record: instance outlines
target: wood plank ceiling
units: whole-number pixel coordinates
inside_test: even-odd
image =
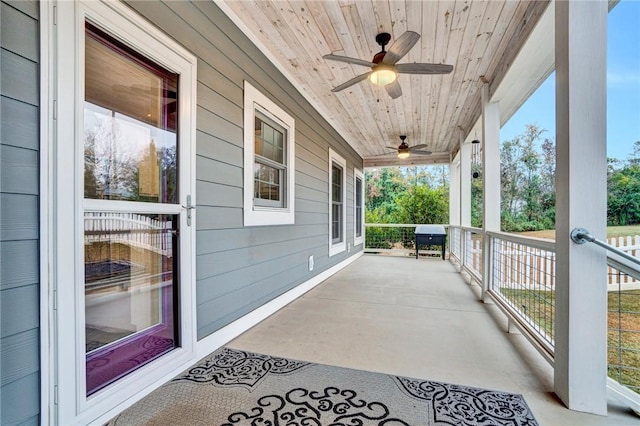
[[[217,3],[265,52],[310,101],[364,158],[366,165],[398,165],[448,162],[459,147],[461,130],[466,137],[479,117],[482,81],[488,81],[490,94],[500,82],[531,31],[549,3],[545,1],[452,0],[448,1],[380,0],[301,1],[269,0],[251,1],[221,0]],[[403,95],[392,100],[383,87],[376,86],[366,80],[337,93],[330,92],[332,88],[358,75],[370,71],[366,67],[322,59],[323,55],[330,54],[353,57],[370,61],[381,48],[374,39],[379,32],[391,33],[391,43],[408,29],[421,34],[419,41],[399,63],[438,63],[454,65],[453,72],[446,75],[398,75]],[[432,155],[412,155],[409,159],[400,160],[386,146],[399,146],[401,134],[405,134],[409,145],[426,144]]]

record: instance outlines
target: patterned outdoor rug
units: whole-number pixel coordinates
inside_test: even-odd
[[[537,425],[535,418],[521,395],[423,380],[401,377],[298,361],[230,349],[222,348],[201,361],[197,365],[163,386],[112,420],[108,425],[184,425],[303,426],[322,425],[349,426],[506,425]]]

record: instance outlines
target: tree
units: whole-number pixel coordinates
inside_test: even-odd
[[[401,173],[399,168],[384,168],[380,169],[365,170],[366,192],[366,210],[371,211],[379,210],[379,216],[386,219],[393,215],[397,209],[395,202],[395,198],[400,194],[406,191],[408,186],[405,178]]]
[[[608,198],[607,202],[608,206],[607,211],[609,225],[631,225],[640,223],[640,140],[634,144],[634,150],[625,163],[614,159],[609,159],[608,170]]]
[[[528,124],[523,134],[517,136],[510,141],[503,142],[501,152],[501,194],[502,198],[501,209],[502,229],[506,231],[524,231],[554,228],[555,218],[555,147],[552,139],[542,137],[545,130],[534,124]]]
[[[447,191],[443,188],[432,189],[425,185],[417,185],[412,187],[406,192],[398,196],[396,199],[398,210],[394,217],[396,223],[425,224],[439,224],[448,223],[449,219],[449,203]]]

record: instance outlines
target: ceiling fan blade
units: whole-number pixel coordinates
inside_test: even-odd
[[[336,87],[332,89],[332,92],[338,92],[347,88],[364,80],[368,77],[370,73],[365,73],[355,77]]]
[[[416,145],[409,147],[410,150],[417,149],[417,150],[428,147],[427,146],[427,144],[420,144]]]
[[[388,146],[384,147],[392,150],[396,150],[399,148],[397,147]]]
[[[413,150],[411,149],[409,150],[411,154],[425,155],[429,155],[432,154],[432,151],[420,150]]]
[[[394,64],[399,61],[402,57],[406,55],[412,47],[416,44],[420,37],[418,33],[411,31],[407,31],[397,38],[386,53],[382,61],[383,63],[388,64]]]
[[[396,99],[402,95],[402,90],[400,85],[397,79],[395,81],[391,83],[384,86],[387,92],[392,99]]]
[[[342,62],[359,65],[364,66],[371,67],[374,65],[372,62],[356,58],[342,56],[330,54],[328,54],[323,56],[324,59],[332,60]]]
[[[453,69],[453,65],[441,64],[417,63],[405,63],[396,65],[396,70],[398,73],[413,74],[446,74],[450,73]]]

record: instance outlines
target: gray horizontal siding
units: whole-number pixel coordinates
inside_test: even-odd
[[[214,2],[156,2],[134,1],[127,3],[198,57],[196,169],[197,188],[196,259],[198,337],[202,338],[346,258],[348,252],[328,258],[328,152],[330,146],[347,160],[347,190],[352,191],[353,167],[362,168],[362,160],[341,137],[219,9]],[[244,79],[248,81],[295,119],[296,166],[295,171],[295,225],[255,227],[243,227],[243,98]],[[347,221],[346,239],[353,243],[352,219]],[[309,255],[314,255],[315,270],[309,273],[307,265]],[[353,209],[353,195],[347,197],[347,212]]]
[[[3,374],[0,380],[0,386],[5,386],[21,378],[30,374],[37,373],[39,368],[38,345],[39,334],[35,328],[26,332],[13,335],[3,339],[3,345],[0,351],[0,361],[3,367]]]
[[[39,305],[38,303],[39,289],[37,284],[24,286],[3,290],[0,302],[2,310],[0,317],[2,320],[2,328],[0,336],[3,340],[3,351],[6,343],[4,338],[17,334],[37,329],[39,321]]]
[[[0,36],[2,39],[2,49],[16,53],[28,59],[33,62],[37,62],[38,58],[38,39],[32,35],[38,34],[38,21],[32,17],[15,8],[11,5],[0,3]]]
[[[37,124],[38,122],[38,107],[16,100],[2,96],[0,99],[0,127],[2,131],[0,134],[0,144],[34,150],[38,150],[39,142],[38,138],[39,136]]]
[[[0,52],[0,71],[2,78],[0,81],[0,90],[4,96],[37,106],[39,95],[38,90],[39,84],[34,84],[33,77],[38,75],[38,63],[29,59],[7,50],[3,48]]]
[[[38,166],[38,152],[33,150],[29,150],[12,146],[0,145],[0,192],[7,193],[37,194],[39,185]]]
[[[0,257],[1,273],[0,290],[2,290],[37,283],[39,279],[38,260],[38,244],[37,240],[16,240],[14,241],[0,241]],[[7,209],[3,204],[2,210]],[[3,328],[7,325],[3,321]]]
[[[199,156],[212,160],[232,165],[242,164],[243,156],[243,148],[239,146],[217,138],[201,131],[198,131],[196,137],[196,149]]]
[[[0,424],[5,425],[10,425],[33,424],[34,419],[36,420],[35,424],[39,424],[39,386],[40,382],[38,373],[32,373],[8,384],[2,387],[2,393],[0,397],[2,402],[2,410],[0,413]]]
[[[23,240],[34,240],[38,238],[38,197],[34,195],[12,194],[0,193],[0,206],[4,205],[11,208],[5,208],[0,217],[0,241]]]
[[[39,0],[5,0],[1,2],[7,5],[9,5],[17,10],[21,11],[21,12],[37,21],[39,18]]]
[[[0,424],[22,425],[39,424],[40,389],[39,364],[39,258],[38,252],[39,224],[38,216],[39,172],[39,44],[38,1],[0,1],[0,324]]]

